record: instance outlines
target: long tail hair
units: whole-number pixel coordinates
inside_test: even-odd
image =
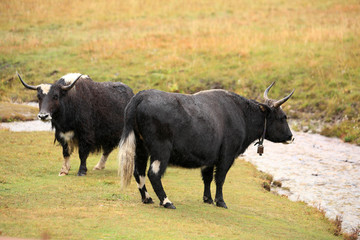
[[[118,164],[119,162],[118,173],[121,178],[121,184],[122,188],[127,187],[130,183],[133,175],[134,169],[135,154],[136,146],[136,139],[134,129],[135,121],[136,105],[133,100],[135,99],[133,97],[125,109],[125,116],[124,127],[122,135],[119,146],[120,147],[118,157]]]

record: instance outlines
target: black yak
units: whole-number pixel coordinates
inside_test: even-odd
[[[24,86],[29,89],[36,90],[39,103],[39,111],[38,118],[44,121],[51,121],[53,129],[55,127],[55,139],[62,145],[63,151],[64,162],[59,175],[67,175],[70,168],[70,156],[74,149],[74,147],[78,147],[81,164],[78,172],[78,176],[86,175],[87,170],[86,161],[89,153],[102,150],[103,154],[100,160],[94,169],[103,169],[110,153],[118,144],[122,133],[125,107],[133,95],[131,88],[124,84],[119,82],[94,82],[89,76],[76,73],[71,73],[62,77],[53,84],[41,84],[37,86],[33,86],[26,84],[18,73],[18,76]]]
[[[176,208],[167,196],[160,180],[168,165],[174,165],[189,168],[201,168],[204,185],[203,202],[213,204],[210,188],[210,185],[215,174],[216,191],[215,200],[217,206],[227,208],[223,196],[222,190],[226,175],[236,157],[243,153],[251,143],[258,139],[264,138],[273,142],[285,142],[293,140],[293,136],[288,125],[285,114],[280,106],[290,98],[294,91],[286,97],[277,101],[268,99],[267,94],[272,85],[265,90],[265,104],[250,100],[231,92],[223,90],[214,90],[202,91],[192,95],[165,92],[154,90],[148,90],[137,93],[130,101],[125,110],[125,123],[120,145],[119,160],[119,168],[123,186],[128,185],[133,173],[136,180],[144,203],[153,203],[145,187],[145,173],[149,155],[150,157],[150,166],[148,172],[148,176],[155,192],[160,201],[160,205],[166,208]]]

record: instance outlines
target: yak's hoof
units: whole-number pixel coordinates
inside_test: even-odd
[[[142,201],[144,204],[153,204],[154,203],[151,197],[149,198],[147,198]]]
[[[102,170],[106,168],[104,167],[100,167],[96,166],[92,169],[95,170]]]
[[[224,201],[218,201],[220,202],[216,202],[216,206],[219,207],[221,207],[227,209],[227,207]]]
[[[59,176],[64,176],[69,174],[65,172],[61,172],[60,171]]]
[[[211,197],[209,198],[205,196],[203,198],[204,203],[213,204],[214,203],[212,198]]]
[[[167,203],[164,205],[159,204],[165,208],[170,209],[176,209],[176,208],[173,204],[168,202],[169,203]]]
[[[86,172],[79,172],[78,171],[77,176],[86,176]]]

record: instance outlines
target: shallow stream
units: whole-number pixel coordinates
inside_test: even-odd
[[[313,206],[325,210],[327,217],[334,219],[338,216],[342,216],[343,220],[342,226],[345,231],[350,232],[356,227],[360,226],[360,147],[351,144],[345,143],[338,139],[325,137],[317,134],[311,134],[299,132],[294,132],[295,138],[294,143],[289,145],[272,143],[268,141],[264,141],[264,153],[262,157],[256,153],[257,149],[252,146],[248,148],[244,155],[244,159],[254,164],[259,170],[273,175],[274,179],[282,182],[282,189],[278,189],[277,192],[288,196],[290,200],[297,201],[303,201]]]

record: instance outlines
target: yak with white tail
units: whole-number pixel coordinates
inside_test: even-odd
[[[86,175],[87,170],[86,163],[87,158],[90,152],[103,150],[103,154],[99,162],[93,169],[98,170],[105,168],[105,164],[108,157],[111,152],[119,143],[123,127],[124,115],[124,110],[131,97],[134,95],[131,89],[125,84],[118,82],[105,82],[101,83],[95,82],[88,76],[77,73],[71,73],[62,77],[53,84],[42,84],[35,86],[29,85],[23,81],[20,75],[18,75],[19,79],[26,88],[37,91],[37,95],[39,103],[39,111],[38,118],[44,121],[51,121],[53,129],[55,127],[55,139],[62,145],[63,151],[64,162],[59,174],[60,176],[68,174],[70,169],[70,156],[74,149],[74,147],[78,147],[81,164],[78,172],[78,176]]]
[[[239,95],[225,90],[212,90],[204,91],[191,95],[165,92],[154,90],[148,90],[140,92],[131,99],[125,110],[124,128],[120,144],[119,161],[119,169],[123,186],[127,186],[133,174],[135,177],[143,203],[154,203],[148,193],[145,184],[145,177],[148,160],[150,155],[150,165],[147,175],[158,198],[162,207],[175,209],[174,205],[167,196],[160,180],[168,165],[174,165],[189,168],[201,168],[204,185],[203,201],[212,205],[214,201],[219,207],[227,208],[223,196],[223,185],[228,171],[237,157],[246,150],[249,145],[258,139],[261,146],[264,138],[274,142],[280,142],[284,143],[293,140],[293,136],[289,128],[285,114],[280,106],[292,96],[293,92],[286,97],[278,101],[269,99],[267,96],[272,84],[264,91],[265,103],[249,100]],[[215,174],[216,192],[214,200],[209,188]]]

